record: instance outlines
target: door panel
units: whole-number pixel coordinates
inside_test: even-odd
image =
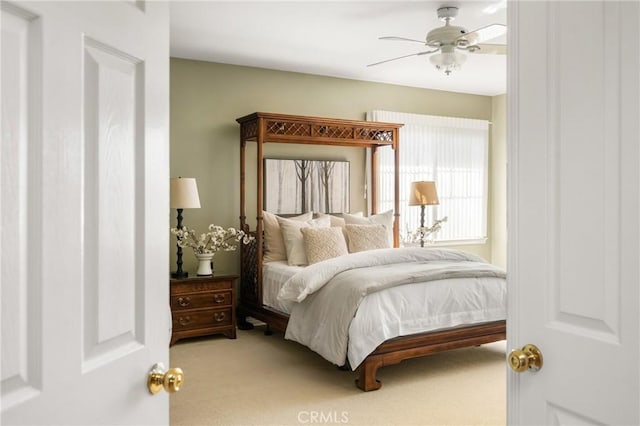
[[[558,2],[550,5],[550,13],[554,17],[548,46],[549,72],[559,80],[551,85],[548,102],[549,110],[549,156],[550,232],[558,238],[549,242],[549,257],[552,261],[549,285],[551,293],[547,296],[551,304],[550,321],[554,328],[577,332],[586,337],[602,339],[614,342],[619,339],[618,323],[620,284],[618,277],[617,261],[620,255],[620,158],[621,141],[619,135],[618,123],[621,88],[618,74],[620,59],[619,10],[596,2],[583,6],[576,15],[570,5]],[[580,25],[590,29],[583,36],[564,27],[575,28]],[[588,87],[589,101],[585,101],[584,89]],[[583,246],[588,250],[575,250]],[[589,49],[577,48],[584,45]]]
[[[83,138],[85,155],[84,196],[85,238],[83,246],[84,258],[84,357],[85,366],[101,364],[144,345],[144,318],[135,316],[144,309],[144,247],[136,238],[145,239],[144,231],[136,233],[136,229],[144,229],[144,198],[136,198],[136,181],[144,176],[144,145],[144,86],[143,61],[88,37],[84,37],[84,113]]]
[[[542,350],[545,365],[538,373],[509,374],[509,422],[515,424],[637,424],[640,420],[638,409],[640,376],[638,357],[640,295],[638,291],[640,247],[639,219],[640,159],[638,145],[640,138],[640,38],[637,31],[640,20],[640,2],[514,2],[509,5],[510,44],[509,123],[509,250],[510,280],[508,341],[512,349],[531,342]]]
[[[42,256],[39,247],[39,237],[41,233],[42,211],[41,192],[42,164],[39,160],[41,125],[37,110],[41,103],[39,84],[41,76],[41,21],[38,16],[22,8],[2,2],[1,14],[2,112],[0,162],[0,205],[2,212],[0,227],[0,248],[1,256],[0,271],[2,283],[1,303],[2,343],[1,347],[2,407],[10,407],[37,396],[42,387],[42,373],[40,359],[42,355],[42,324],[41,317],[42,301],[41,270]]]
[[[168,363],[170,316],[168,305],[168,103],[168,5],[164,2],[2,2],[2,155],[1,159],[2,263],[0,271],[2,294],[2,424],[168,424],[168,399],[165,393],[152,397],[146,389],[146,375],[155,362]]]

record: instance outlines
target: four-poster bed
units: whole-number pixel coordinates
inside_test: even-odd
[[[266,323],[269,329],[286,330],[290,315],[265,305],[263,287],[263,188],[263,163],[264,156],[263,143],[306,144],[363,148],[371,148],[371,213],[376,214],[377,195],[376,180],[377,172],[377,149],[387,146],[394,150],[395,165],[394,170],[394,196],[393,247],[399,247],[399,174],[399,129],[403,124],[372,122],[257,112],[237,119],[240,126],[241,152],[240,165],[240,228],[256,238],[250,244],[241,246],[241,265],[240,298],[238,309],[239,328],[252,328],[245,318],[252,317]],[[376,379],[377,369],[382,366],[396,364],[403,360],[451,349],[478,345],[505,339],[505,320],[500,320],[393,338],[379,345],[358,367],[357,386],[366,391],[378,389],[381,385]],[[246,221],[246,147],[248,142],[256,142],[256,226],[252,231]]]

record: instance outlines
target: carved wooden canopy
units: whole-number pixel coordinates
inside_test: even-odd
[[[402,124],[373,122],[328,118],[302,116],[257,112],[235,120],[241,125],[240,135],[243,144],[247,141],[329,145],[369,147],[391,145],[395,148],[398,141],[398,133]]]

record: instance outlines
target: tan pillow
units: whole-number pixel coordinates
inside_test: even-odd
[[[366,225],[369,224],[379,224],[385,226],[388,236],[390,246],[393,246],[393,223],[394,219],[393,214],[393,210],[391,210],[378,214],[372,215],[368,217],[360,217],[355,215],[349,214],[343,214],[343,216],[347,225],[352,224]]]
[[[305,253],[303,236],[299,229],[306,227],[323,227],[328,228],[330,224],[330,218],[325,216],[321,218],[304,221],[292,220],[286,218],[278,217],[277,218],[282,234],[286,251],[287,259],[288,264],[292,266],[303,266],[308,264],[307,258]]]
[[[348,237],[348,242],[349,252],[352,253],[376,249],[389,248],[393,246],[389,243],[387,228],[382,225],[353,225],[347,224],[346,229]]]
[[[318,217],[329,216],[331,221],[330,226],[333,227],[339,227],[342,229],[345,240],[348,246],[348,236],[345,227],[346,223],[344,217],[346,213],[342,213],[342,216],[329,215],[325,213],[321,213],[317,213]],[[355,217],[363,217],[363,212],[357,212],[355,213],[348,214]]]
[[[313,264],[325,260],[348,254],[348,251],[342,228],[340,227],[318,228],[307,227],[299,229],[302,232],[305,249],[305,253],[309,264]]]
[[[287,260],[286,250],[281,230],[276,215],[265,211],[263,211],[263,226],[265,242],[265,249],[263,258],[263,262],[280,261]],[[290,219],[300,221],[306,221],[312,219],[313,213],[309,212],[301,215],[289,218]]]

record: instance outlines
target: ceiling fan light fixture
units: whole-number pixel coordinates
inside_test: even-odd
[[[435,54],[430,56],[430,62],[434,65],[436,69],[443,71],[446,75],[450,75],[452,71],[460,69],[462,65],[467,60],[466,55],[459,52],[453,51],[448,52],[444,52]]]
[[[444,6],[437,9],[438,18],[444,21],[445,25],[431,29],[426,36],[425,44],[428,50],[384,60],[368,65],[373,66],[410,57],[430,55],[430,61],[437,70],[443,71],[446,75],[450,75],[453,71],[461,68],[467,58],[466,53],[493,54],[506,54],[506,46],[502,44],[485,44],[486,41],[494,39],[506,33],[506,25],[497,23],[492,24],[470,31],[461,26],[451,25],[451,21],[457,16],[458,8],[454,6]],[[422,43],[420,40],[394,36],[386,36],[379,39],[408,41]],[[502,5],[506,5],[506,0],[493,0]]]

